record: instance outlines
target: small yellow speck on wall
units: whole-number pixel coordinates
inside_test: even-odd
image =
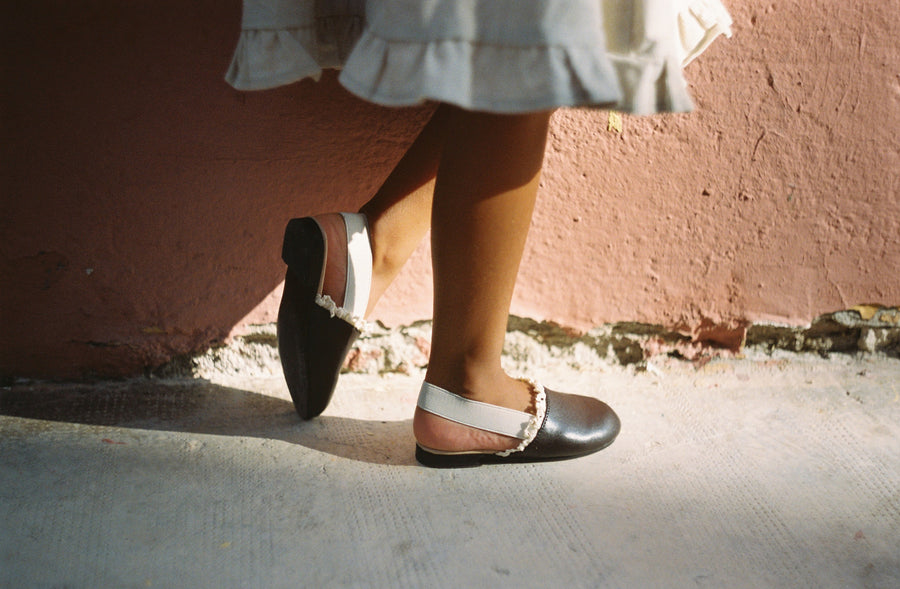
[[[608,117],[608,122],[607,131],[617,133],[622,133],[623,127],[623,123],[622,118],[620,113],[614,111],[610,111]]]
[[[871,304],[862,304],[854,306],[850,309],[858,312],[862,320],[866,321],[870,320],[875,317],[876,313],[883,308],[881,305]]]

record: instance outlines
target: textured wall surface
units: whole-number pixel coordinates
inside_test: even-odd
[[[3,25],[3,130],[0,372],[42,375],[126,374],[216,342],[249,323],[273,321],[283,269],[278,256],[282,227],[290,217],[358,206],[375,190],[429,115],[428,109],[392,110],[363,104],[347,95],[331,76],[267,92],[238,94],[222,81],[239,28],[239,2],[70,2],[7,3]],[[735,38],[718,42],[686,70],[698,108],[694,114],[623,119],[621,132],[610,130],[606,111],[565,110],[555,114],[541,193],[512,311],[582,329],[606,322],[635,321],[666,325],[714,339],[751,321],[803,323],[822,313],[864,302],[900,303],[900,58],[895,40],[900,32],[900,2],[867,0],[858,3],[731,0]],[[429,317],[431,290],[427,248],[423,245],[378,307],[377,316],[391,324]]]
[[[768,320],[791,323],[806,322],[817,315],[866,301],[894,303],[900,299],[900,56],[895,39],[900,31],[900,2],[851,3],[796,1],[764,3],[730,2],[737,26],[734,40],[718,42],[686,72],[692,83],[698,111],[690,115],[625,121],[622,135],[603,133],[603,117],[577,112],[560,112],[549,153],[545,185],[547,189],[522,284],[541,284],[540,266],[585,268],[584,276],[567,275],[564,282],[521,291],[519,301],[526,309],[561,316],[582,326],[623,319],[695,327],[721,323]],[[566,293],[555,308],[545,304],[553,292]]]

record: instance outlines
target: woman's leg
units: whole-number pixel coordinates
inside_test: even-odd
[[[367,216],[373,256],[373,278],[367,315],[371,313],[376,303],[418,245],[430,227],[434,183],[450,118],[450,109],[442,104],[376,194],[359,210]],[[340,307],[343,303],[343,296],[346,279],[346,246],[343,222],[339,214],[328,214],[315,217],[324,230],[329,245],[323,289]]]
[[[374,198],[361,208],[369,220],[374,259],[372,292],[368,308],[369,312],[431,225],[435,284],[434,321],[432,352],[426,381],[475,400],[522,410],[531,410],[531,387],[504,374],[500,362],[512,294],[536,196],[550,114],[504,115],[477,113],[442,105]],[[420,443],[437,450],[499,450],[517,446],[518,440],[462,426],[417,409],[414,421],[415,436]],[[342,221],[338,215],[317,216],[329,242],[324,291],[340,306],[346,275],[346,250]]]
[[[498,115],[453,109],[449,115],[451,132],[447,136],[436,181],[432,215],[432,241],[435,290],[432,352],[425,381],[474,400],[527,411],[533,400],[529,386],[506,375],[500,363],[512,295],[537,192],[550,116],[550,112],[519,115]],[[517,446],[518,440],[462,426],[416,408],[414,431],[419,443],[436,450],[500,450]]]
[[[353,342],[360,333],[356,327],[358,315],[367,315],[420,241],[429,226],[433,180],[439,162],[446,126],[445,108],[438,110],[378,192],[363,208],[367,220],[372,259],[372,283],[358,287],[370,287],[367,300],[347,302],[344,297],[347,282],[348,232],[342,216],[336,213],[317,216],[314,223],[308,219],[291,220],[286,230],[283,257],[289,266],[278,316],[278,345],[286,382],[298,413],[305,420],[319,415],[327,406],[335,389],[341,366]],[[353,315],[345,322],[342,312],[324,310],[315,296],[323,252],[325,260],[322,294],[329,296],[332,302]],[[353,257],[361,269],[366,268],[368,256],[360,252]],[[353,222],[350,228],[356,231],[358,218],[350,218]],[[324,243],[318,231],[324,231]]]

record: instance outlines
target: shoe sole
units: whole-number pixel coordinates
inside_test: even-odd
[[[313,304],[319,284],[324,256],[324,239],[317,223],[312,218],[291,219],[286,229],[281,257],[288,266],[285,278],[284,291],[277,318],[277,334],[280,359],[286,383],[298,414],[305,420],[316,416],[309,411],[310,388],[303,342],[308,338],[309,324],[309,314],[303,308]]]
[[[467,452],[453,453],[438,453],[428,450],[416,444],[415,456],[417,461],[423,466],[431,468],[469,468],[491,464],[518,464],[542,462],[553,462],[583,457],[600,451],[610,446],[614,442],[614,438],[604,445],[586,452],[574,455],[541,457],[528,455],[525,451],[511,454],[507,456],[500,456],[494,453]]]

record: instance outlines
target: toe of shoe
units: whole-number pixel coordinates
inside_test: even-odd
[[[581,456],[603,449],[612,443],[620,431],[621,423],[615,412],[606,404],[594,398],[555,392],[547,390],[547,412],[542,426],[536,437],[522,453],[549,459]]]

